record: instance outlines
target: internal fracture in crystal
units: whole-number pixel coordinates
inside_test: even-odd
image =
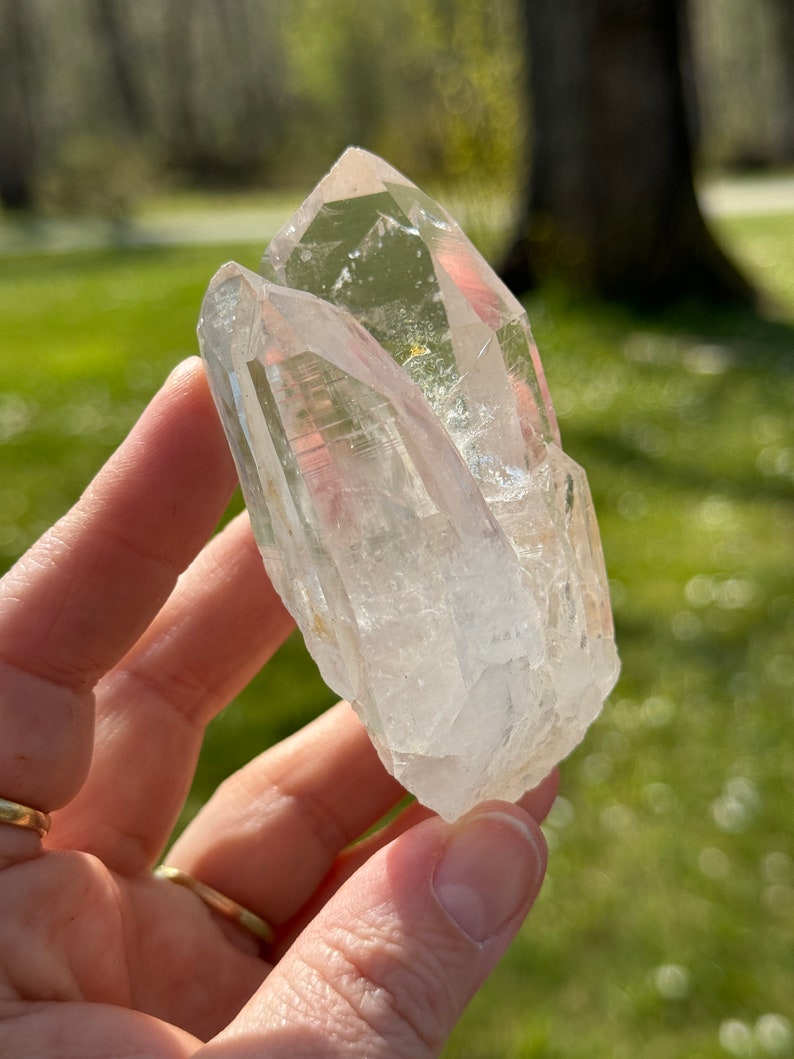
[[[213,277],[202,307],[199,335],[211,387],[233,451],[255,534],[271,579],[297,622],[327,684],[355,705],[386,767],[422,802],[452,820],[485,798],[515,799],[537,782],[580,741],[616,680],[618,669],[605,571],[586,475],[562,450],[554,411],[525,313],[446,211],[378,157],[351,147],[270,245],[259,275],[230,262]]]

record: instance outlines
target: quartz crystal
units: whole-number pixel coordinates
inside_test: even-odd
[[[451,820],[485,798],[517,799],[580,741],[616,680],[618,667],[602,553],[585,473],[563,451],[551,402],[525,312],[443,208],[379,158],[351,147],[268,247],[260,275],[231,262],[214,276],[203,303],[199,332],[212,390],[232,447],[256,537],[271,579],[294,616],[328,686],[354,703],[385,766],[422,802]]]

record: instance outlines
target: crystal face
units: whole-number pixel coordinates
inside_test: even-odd
[[[422,802],[451,820],[486,798],[516,799],[577,745],[614,684],[619,668],[599,536],[585,474],[561,449],[557,424],[526,314],[445,210],[379,158],[351,147],[270,245],[259,275],[231,262],[212,279],[202,307],[199,336],[215,400],[231,444],[255,534],[271,579],[297,622],[327,684],[355,705],[386,767]]]

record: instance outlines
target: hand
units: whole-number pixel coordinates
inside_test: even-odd
[[[175,371],[132,432],[73,509],[5,576],[0,597],[0,797],[52,813],[52,829],[43,841],[34,830],[0,823],[0,1055],[22,1057],[181,1057],[421,1057],[438,1055],[457,1017],[507,947],[536,896],[546,861],[538,824],[554,796],[553,777],[516,806],[490,802],[451,828],[415,803],[376,834],[351,847],[404,793],[383,769],[351,708],[342,702],[292,738],[263,754],[225,782],[176,843],[167,861],[236,900],[274,925],[275,941],[264,950],[252,934],[210,909],[192,891],[151,876],[187,795],[206,723],[237,693],[290,633],[292,622],[268,581],[244,515],[204,546],[232,493],[235,475],[199,362],[191,360]]]

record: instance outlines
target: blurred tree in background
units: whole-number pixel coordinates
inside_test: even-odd
[[[739,169],[752,169],[794,164],[794,4],[789,0],[690,0],[693,36],[696,54],[698,95],[701,115],[700,154],[705,163]]]
[[[696,106],[691,89],[687,100],[687,75],[692,68],[686,0],[523,0],[532,103],[532,159],[518,232],[503,267],[503,278],[519,293],[550,277],[560,277],[591,293],[661,305],[685,297],[706,297],[721,300],[751,300],[751,288],[712,237],[702,215],[694,188],[692,127]]]
[[[531,138],[519,0],[351,0],[342,10],[321,0],[138,0],[133,4],[120,0],[0,0],[0,199],[7,209],[49,208],[122,210],[152,189],[163,186],[270,187],[311,180],[351,141],[381,152],[418,180],[471,181],[515,194],[523,150]],[[696,80],[703,118],[698,147],[709,164],[792,162],[794,154],[794,7],[789,0],[692,0]],[[550,6],[559,20],[577,9],[567,2]],[[594,54],[590,61],[606,75],[609,67]],[[637,91],[636,82],[620,88],[627,95]]]
[[[420,183],[437,184],[514,218],[515,237],[504,271],[513,289],[524,291],[537,279],[559,274],[596,293],[664,302],[688,294],[750,297],[749,287],[714,242],[701,216],[692,181],[698,165],[769,166],[794,162],[794,4],[789,0],[601,0],[352,0],[342,10],[322,0],[135,0],[0,0],[0,202],[7,210],[86,213],[123,220],[148,195],[182,189],[227,190],[309,186],[350,142],[378,151]]]
[[[37,35],[31,21],[31,12],[23,0],[4,0],[0,13],[2,20],[0,24],[0,202],[9,209],[29,210],[37,203],[38,145],[41,138],[38,117],[39,86],[38,65],[33,45]]]
[[[352,0],[342,11],[320,0],[199,0],[189,4],[151,0],[75,0],[64,6],[49,0],[0,0],[0,27],[3,98],[0,102],[0,200],[9,209],[68,209],[119,211],[156,187],[269,188],[313,181],[349,143],[360,143],[385,155],[418,179],[475,177],[492,186],[508,180],[517,167],[524,118],[518,12],[507,0],[433,0],[419,5],[407,0]]]

